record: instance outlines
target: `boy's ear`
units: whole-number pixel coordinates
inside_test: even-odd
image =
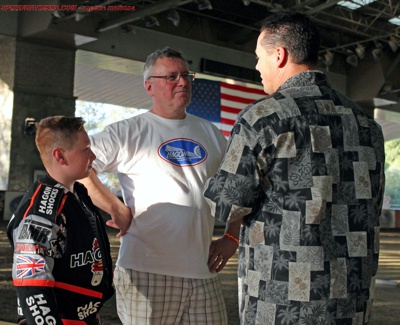
[[[66,162],[66,158],[64,154],[64,150],[63,149],[58,147],[53,149],[52,154],[53,158],[57,161],[56,162],[62,165],[64,165],[68,162]]]

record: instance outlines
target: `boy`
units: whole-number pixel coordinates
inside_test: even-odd
[[[47,172],[46,176],[33,184],[23,199],[8,225],[7,234],[14,251],[14,259],[12,273],[14,285],[17,291],[18,303],[19,324],[100,324],[98,312],[105,301],[111,297],[114,291],[112,287],[112,263],[108,238],[101,216],[88,195],[85,186],[75,181],[90,175],[92,162],[96,157],[90,148],[90,141],[83,125],[85,121],[79,117],[54,116],[43,119],[36,125],[36,145]]]

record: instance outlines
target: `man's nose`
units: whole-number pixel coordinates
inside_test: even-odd
[[[184,85],[191,84],[190,79],[190,77],[184,77],[181,75],[179,75],[178,85]]]

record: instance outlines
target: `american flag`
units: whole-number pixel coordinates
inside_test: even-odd
[[[31,256],[26,256],[18,255],[16,258],[16,270],[17,278],[24,278],[31,277],[39,273],[45,272],[44,271],[45,266],[45,262],[44,258],[35,258]]]
[[[188,113],[201,117],[210,121],[217,125],[223,134],[228,137],[235,122],[239,112],[249,104],[256,100],[266,96],[263,90],[255,87],[246,86],[204,79],[196,79],[193,84],[192,99],[191,103],[187,109]]]

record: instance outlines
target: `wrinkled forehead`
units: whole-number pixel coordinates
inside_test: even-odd
[[[151,70],[152,70],[153,74],[155,72],[168,74],[173,73],[179,73],[186,72],[188,71],[188,67],[187,63],[183,60],[179,58],[169,58],[164,57],[157,59]]]

